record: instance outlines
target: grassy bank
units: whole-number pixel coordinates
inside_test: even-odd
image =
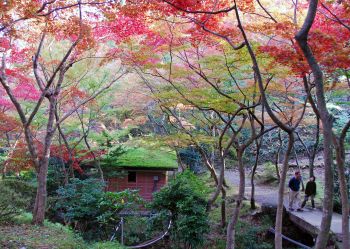
[[[46,221],[45,220],[44,226],[36,226],[31,224],[32,216],[26,212],[14,218],[11,222],[0,224],[0,248],[9,249],[16,249],[24,247],[27,249],[108,249],[106,248],[115,249],[123,249],[118,243],[102,242],[92,244],[88,244],[76,233],[67,227],[60,224],[56,224]]]

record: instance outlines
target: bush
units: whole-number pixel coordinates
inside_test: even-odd
[[[26,199],[27,199],[28,203],[28,204],[27,208],[31,209],[33,206],[35,201],[36,193],[36,187],[34,184],[26,182],[21,180],[13,179],[4,179],[6,180],[2,180],[0,183],[1,184],[9,188]]]
[[[270,162],[265,162],[267,163],[263,164],[263,172],[257,174],[258,181],[261,183],[270,183],[274,182],[278,180],[276,173],[276,167],[274,163]]]
[[[185,171],[185,172],[178,174],[176,178],[154,195],[154,200],[151,206],[162,214],[163,217],[169,215],[173,223],[170,234],[170,239],[173,241],[176,248],[198,248],[204,242],[204,237],[209,231],[208,215],[206,211],[206,197],[208,193],[208,189],[202,181],[189,171]]]
[[[237,248],[254,249],[272,249],[274,248],[272,243],[270,243],[266,242],[266,236],[265,234],[268,229],[268,227],[273,223],[270,221],[265,219],[265,220],[261,226],[255,226],[251,224],[244,221],[238,221],[236,231],[236,242]]]
[[[71,179],[71,182],[65,186],[61,186],[57,191],[57,196],[50,200],[53,202],[52,209],[55,213],[54,216],[63,223],[72,225],[77,230],[83,233],[83,237],[88,240],[92,239],[99,238],[100,229],[97,218],[100,214],[99,206],[99,202],[102,198],[104,194],[104,183],[97,179],[89,179],[83,180],[75,179]]]
[[[17,215],[27,208],[28,208],[30,198],[27,197],[19,193],[16,193],[13,189],[6,185],[3,180],[0,184],[0,194],[1,192],[0,199],[0,222],[9,221],[15,216]]]
[[[105,192],[101,198],[98,203],[99,214],[97,218],[100,224],[107,226],[113,225],[119,222],[120,218],[118,215],[122,210],[131,210],[136,209],[139,205],[143,203],[143,199],[139,195],[137,190],[126,190],[119,192]]]
[[[63,187],[60,187],[57,191],[57,197],[53,200],[55,203],[52,208],[56,212],[56,216],[62,217],[64,223],[74,225],[74,228],[82,232],[85,239],[94,240],[107,239],[114,226],[118,223],[120,219],[119,214],[122,210],[131,209],[139,205],[142,201],[137,191],[133,191],[127,190],[115,193],[109,192],[104,192],[104,183],[100,180],[91,178],[86,180],[72,179],[72,182]]]

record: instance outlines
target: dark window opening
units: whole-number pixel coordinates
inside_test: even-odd
[[[136,172],[128,172],[128,182],[136,182]]]

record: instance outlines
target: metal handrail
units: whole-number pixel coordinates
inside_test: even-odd
[[[304,249],[312,249],[312,248],[303,244],[288,237],[282,234],[281,233],[282,238],[300,247]],[[275,234],[275,229],[271,228],[269,228],[269,232],[270,232],[274,234]]]

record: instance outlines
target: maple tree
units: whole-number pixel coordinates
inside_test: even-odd
[[[17,171],[31,167],[37,169],[38,189],[33,216],[34,223],[43,224],[46,197],[46,177],[50,157],[60,157],[68,166],[69,172],[65,173],[66,181],[76,171],[81,171],[79,164],[84,159],[93,160],[103,181],[104,177],[98,158],[103,152],[94,139],[101,130],[106,134],[104,143],[111,143],[109,136],[115,130],[152,124],[155,134],[160,128],[158,142],[173,146],[178,156],[181,148],[192,146],[199,152],[215,183],[215,189],[208,203],[208,211],[221,193],[222,226],[226,226],[226,190],[225,173],[226,161],[231,151],[235,151],[240,176],[239,193],[227,228],[226,249],[235,248],[235,229],[245,191],[245,164],[243,158],[247,148],[254,144],[255,161],[251,177],[252,188],[251,204],[254,208],[254,176],[265,134],[278,126],[279,145],[276,155],[276,172],[279,177],[278,202],[275,226],[275,248],[282,248],[282,227],[283,197],[290,157],[297,158],[295,146],[300,142],[309,158],[310,175],[314,175],[313,164],[321,140],[323,144],[325,172],[325,195],[323,201],[324,214],[316,248],[325,248],[330,228],[333,190],[332,151],[334,146],[340,183],[343,219],[344,249],[350,244],[348,218],[349,206],[345,175],[345,143],[350,124],[349,119],[334,120],[335,113],[327,102],[333,95],[338,98],[337,107],[347,109],[350,69],[349,44],[350,36],[349,1],[311,1],[217,0],[148,0],[134,1],[90,0],[14,1],[0,2],[0,53],[2,60],[0,71],[0,141],[8,151],[3,167],[4,174],[10,167]],[[280,171],[278,166],[280,153],[283,149],[282,132],[287,135],[288,141]],[[124,87],[113,88],[114,84],[129,71],[133,71]],[[311,148],[304,142],[306,132],[316,138]],[[99,99],[109,89],[114,95]],[[219,168],[215,169],[215,154]]]
[[[38,183],[37,194],[33,215],[33,223],[42,224],[45,216],[46,192],[46,181],[48,165],[51,150],[51,146],[56,129],[70,116],[78,109],[107,89],[115,82],[121,78],[126,72],[115,70],[115,74],[108,78],[104,78],[95,88],[89,87],[92,91],[85,93],[87,97],[66,109],[62,116],[58,116],[57,109],[61,95],[66,94],[63,89],[69,82],[69,73],[73,67],[91,56],[88,51],[94,51],[95,55],[98,50],[96,39],[102,33],[94,33],[98,28],[93,29],[94,25],[98,26],[100,15],[95,15],[95,23],[91,18],[91,11],[82,9],[87,5],[106,14],[111,7],[120,5],[110,1],[99,1],[88,3],[83,3],[79,1],[67,1],[63,2],[57,1],[44,2],[38,1],[26,1],[22,2],[6,1],[2,9],[2,22],[1,31],[3,35],[1,42],[2,61],[0,78],[1,84],[7,95],[7,104],[12,103],[21,121],[24,135],[30,155],[36,170]],[[46,108],[48,117],[45,125],[47,129],[36,134],[36,138],[42,140],[43,149],[41,151],[34,142],[33,123],[38,113],[42,108]],[[28,114],[24,108],[24,102],[28,99],[34,100]],[[74,94],[80,97],[83,96],[81,90],[77,91],[72,87],[69,94]],[[133,26],[134,21],[129,19],[127,23],[120,21],[123,25]],[[125,40],[130,33],[127,33],[117,41]],[[57,47],[51,47],[50,42],[54,42]],[[59,11],[62,15],[54,17]],[[85,21],[85,17],[89,15],[90,19]],[[98,57],[109,58],[102,54]],[[31,32],[27,31],[31,25]]]
[[[282,109],[278,107],[280,112],[277,116],[274,109],[269,102],[271,91],[267,92],[262,81],[272,82],[273,87],[280,88],[278,82],[282,79],[286,86],[293,82],[296,92],[306,92],[304,99],[312,103],[312,98],[310,85],[310,71],[306,60],[294,37],[302,23],[298,15],[303,16],[308,5],[304,3],[296,3],[291,9],[292,21],[274,17],[262,3],[257,0],[260,12],[256,11],[255,5],[250,1],[234,1],[234,5],[230,6],[226,1],[207,1],[203,4],[197,1],[163,1],[169,7],[162,10],[168,15],[169,11],[179,19],[183,19],[194,24],[192,28],[183,31],[192,38],[192,44],[197,44],[204,40],[209,45],[208,34],[221,38],[229,44],[233,50],[247,49],[252,61],[254,74],[258,84],[263,104],[270,118],[285,131],[289,134],[289,144],[284,161],[279,192],[279,204],[277,214],[275,244],[276,248],[282,248],[281,230],[282,226],[283,191],[289,157],[294,146],[294,134],[298,125],[302,122],[306,107],[306,102],[302,101],[302,108],[295,108],[291,104],[284,105],[283,109],[294,112],[290,121],[283,113]],[[342,25],[342,32],[332,23],[328,21],[330,17],[321,12],[314,24],[323,27],[313,29],[310,33],[310,42],[317,59],[324,68],[325,72],[329,74],[340,68],[346,71],[349,63],[347,42],[349,38],[344,30],[348,29],[347,20],[344,16],[344,10],[332,10],[332,7],[337,5],[330,3],[323,3],[322,7],[329,12],[335,22]],[[330,157],[325,149],[326,178],[327,192],[325,198],[325,210],[328,210],[328,217],[324,216],[322,235],[328,234],[331,214],[329,205],[332,201],[331,194],[332,178]],[[268,37],[274,37],[268,40],[268,45],[261,45],[257,51],[255,45],[256,36],[250,35],[259,32]],[[246,22],[246,18],[242,18],[241,13],[259,16],[271,20],[258,23]],[[257,60],[260,53],[264,53],[275,58],[270,62],[261,63]],[[321,249],[324,245],[327,236],[319,236],[317,244]],[[226,16],[230,16],[230,12],[236,16],[236,23],[227,21]],[[276,61],[283,70],[284,75],[278,74],[273,67],[277,65]],[[326,118],[321,118],[323,132],[328,129]],[[292,99],[293,91],[291,96],[287,96],[286,101],[292,103],[296,101]],[[228,239],[226,248],[231,248],[234,243]],[[329,146],[331,138],[328,137],[325,147]],[[336,17],[338,12],[345,20]],[[174,68],[174,76],[180,71]],[[314,150],[311,160],[316,155]],[[331,56],[323,56],[324,52]],[[261,32],[262,26],[266,30]],[[348,7],[345,3],[343,7]],[[328,30],[329,33],[322,32]]]

